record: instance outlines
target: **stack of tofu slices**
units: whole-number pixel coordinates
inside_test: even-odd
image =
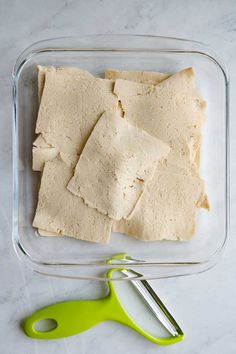
[[[142,241],[173,240],[189,240],[194,234],[198,208],[210,209],[205,192],[204,183],[199,174],[202,135],[201,131],[205,120],[205,102],[201,97],[196,87],[194,70],[190,67],[172,75],[157,72],[105,70],[105,79],[98,78],[87,72],[78,68],[60,67],[38,67],[38,80],[39,108],[36,129],[37,138],[33,144],[33,170],[41,172],[41,180],[38,197],[38,202],[33,224],[40,234],[46,236],[68,236],[83,240],[101,243],[109,242],[111,231],[120,232]]]

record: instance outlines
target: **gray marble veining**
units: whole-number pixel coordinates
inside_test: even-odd
[[[167,353],[196,354],[234,354],[236,350],[236,287],[235,283],[236,271],[235,253],[236,243],[234,236],[236,229],[236,218],[232,217],[231,228],[231,237],[222,261],[212,270],[197,276],[169,280],[153,281],[152,286],[156,288],[176,317],[186,333],[185,341],[175,346],[158,348],[130,330],[115,323],[104,323],[80,335],[63,340],[47,342],[41,341],[34,341],[24,336],[20,328],[20,320],[33,311],[40,307],[58,300],[101,296],[104,290],[102,283],[83,281],[77,282],[59,279],[50,279],[34,274],[17,260],[11,242],[11,196],[12,190],[11,147],[11,70],[17,56],[25,47],[38,40],[53,37],[98,33],[153,34],[188,38],[206,42],[222,55],[229,67],[231,82],[231,180],[235,176],[236,170],[236,122],[234,118],[236,107],[234,100],[236,93],[236,1],[190,0],[151,0],[147,1],[135,0],[100,0],[68,0],[34,1],[0,0],[0,167],[1,184],[0,189],[0,294],[1,317],[0,326],[0,352],[4,354],[75,353],[86,354],[131,353],[150,354],[158,351],[163,354]],[[231,192],[231,214],[236,213],[236,189],[232,183]]]

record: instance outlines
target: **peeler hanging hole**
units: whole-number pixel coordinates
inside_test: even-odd
[[[44,319],[39,321],[35,323],[34,328],[36,331],[44,333],[45,332],[49,332],[55,329],[58,325],[56,320],[48,318],[49,319]]]

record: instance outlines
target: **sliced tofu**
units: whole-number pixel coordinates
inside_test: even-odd
[[[195,225],[197,209],[196,208],[199,202],[202,198],[204,194],[204,184],[202,180],[198,178],[167,172],[160,172],[157,168],[154,178],[148,183],[141,200],[133,212],[130,220],[122,220],[113,224],[113,230],[118,232],[125,233],[143,241],[170,240],[187,240],[191,239],[195,232]]]
[[[40,134],[33,143],[32,156],[32,169],[35,171],[42,171],[44,166],[45,162],[51,160],[55,158],[59,152],[58,148],[53,147],[49,144],[46,141],[41,134]]]
[[[198,175],[198,169],[195,158],[196,158],[201,144],[201,127],[205,117],[204,111],[205,107],[205,103],[198,97],[183,95],[162,87],[162,83],[156,86],[146,85],[119,79],[115,81],[114,92],[121,102],[124,113],[124,118],[136,126],[144,130],[168,144],[172,148],[164,165],[174,172],[178,172],[179,168],[187,174]]]
[[[188,95],[197,96],[199,96],[199,92],[196,85],[196,77],[194,69],[191,67],[178,72],[166,79],[166,80],[162,81],[162,87],[180,93]]]
[[[123,79],[140,83],[143,83],[155,85],[161,83],[161,87],[172,91],[176,91],[176,93],[189,95],[199,97],[199,93],[196,84],[196,77],[194,69],[190,67],[176,73],[172,75],[168,74],[164,74],[159,72],[137,71],[124,71],[109,69],[105,71],[105,77],[115,80],[119,79]],[[195,153],[195,164],[199,172],[200,168],[200,145],[195,143],[196,144]],[[202,106],[207,104],[201,100]],[[175,171],[178,172],[178,169]]]
[[[209,208],[208,198],[204,193],[204,183],[199,177],[201,134],[201,127],[205,119],[204,111],[205,103],[200,97],[196,87],[195,74],[191,67],[171,76],[167,74],[147,72],[127,72],[115,70],[107,70],[105,74],[107,78],[114,80],[121,79],[139,82],[147,85],[134,86],[124,85],[121,91],[124,97],[119,103],[124,117],[129,120],[124,105],[125,98],[135,100],[134,104],[138,103],[138,96],[147,96],[151,99],[156,95],[155,90],[159,87],[159,96],[161,91],[165,94],[177,94],[178,98],[175,102],[177,113],[181,104],[180,96],[195,99],[199,109],[198,122],[191,136],[194,118],[182,132],[177,126],[177,139],[171,139],[168,133],[166,142],[173,148],[170,155],[159,163],[152,180],[146,181],[146,185],[140,198],[129,216],[129,220],[125,219],[114,222],[113,227],[114,231],[124,232],[141,240],[150,241],[165,239],[174,240],[189,240],[195,232],[195,220],[198,207]],[[39,135],[38,150],[55,148],[54,141],[50,135],[51,131]],[[38,231],[47,236],[61,236],[65,233],[60,226],[55,229],[53,224],[53,231],[48,231],[48,226]],[[47,71],[56,74],[54,69],[49,68],[49,70],[42,69],[39,74],[41,83],[41,92],[42,92]],[[52,161],[60,160],[67,165],[75,166],[76,156],[71,163],[64,153],[63,158],[59,156]],[[144,110],[148,113],[143,115],[148,126],[149,123],[147,117],[154,117],[151,107],[147,104]],[[149,133],[156,136],[153,132],[158,125],[153,124]],[[130,122],[134,125],[140,127],[135,118]],[[84,80],[95,80],[85,74]],[[96,203],[97,199],[91,193],[91,197]],[[181,113],[180,123],[185,115]],[[142,124],[141,129],[148,131]],[[128,109],[132,112],[132,103]],[[157,114],[161,117],[162,110]],[[66,74],[61,70],[59,74]],[[138,115],[134,110],[134,116]]]
[[[83,150],[76,167],[74,175],[67,187],[72,193],[81,197],[87,205],[116,220],[129,217],[135,207],[145,188],[146,183],[151,179],[153,175],[159,160],[167,156],[170,150],[168,145],[132,125],[126,120],[117,115],[113,114],[104,113],[97,123],[88,140]]]
[[[113,83],[109,80],[93,78],[81,78],[80,76],[72,75],[58,74],[54,72],[45,72],[45,83],[36,125],[36,134],[42,133],[46,142],[56,148],[61,152],[72,154],[80,154],[88,137],[97,121],[105,110],[110,114],[115,112],[119,103],[113,92]]]
[[[32,166],[33,170],[38,171],[42,171],[43,168],[46,161],[53,159],[58,153],[58,149],[50,144],[46,141],[42,134],[40,134],[36,139],[33,144],[34,145],[32,153]],[[63,74],[64,75],[75,75],[76,77],[87,78],[89,79],[94,78],[93,75],[86,71],[82,70],[78,68],[64,67],[43,66],[37,65],[38,73],[38,98],[40,103],[44,87],[45,81],[45,76],[47,72],[55,73],[57,75]]]
[[[74,75],[78,76],[82,78],[93,78],[93,75],[87,71],[79,69],[80,68],[66,67],[65,67],[43,66],[39,65],[37,66],[38,72],[38,95],[39,103],[40,103],[44,87],[45,81],[45,74],[48,72],[53,72],[57,74],[67,74]]]
[[[41,181],[37,208],[33,223],[34,227],[51,232],[93,242],[106,243],[109,241],[112,224],[112,220],[106,216],[100,213],[96,210],[85,205],[82,199],[69,192],[66,187],[73,174],[73,171],[77,160],[77,156],[72,156],[61,154],[54,159],[45,163]]]
[[[51,148],[52,146],[46,142],[46,141],[41,134],[35,139],[35,141],[33,143],[33,147],[42,148],[42,149],[47,148]]]
[[[171,75],[167,73],[156,72],[146,71],[124,71],[112,69],[109,69],[105,70],[105,78],[108,79],[114,80],[118,79],[122,79],[136,82],[155,85],[170,77]]]
[[[110,69],[105,70],[105,78],[114,80],[121,79],[149,85],[157,85],[162,83],[162,87],[176,92],[188,95],[199,96],[199,92],[196,85],[196,75],[194,69],[190,67],[173,74],[157,72],[145,71],[124,71],[120,70]]]
[[[60,237],[61,235],[61,237],[64,235],[53,232],[50,232],[46,230],[38,229],[38,233],[40,236],[51,237]]]
[[[172,148],[168,156],[158,167],[157,172],[144,192],[140,201],[131,216],[130,220],[121,220],[114,223],[114,230],[126,233],[145,240],[178,239],[190,239],[195,232],[195,216],[199,207],[209,209],[209,203],[207,197],[204,193],[204,185],[199,176],[200,150],[202,136],[201,129],[205,119],[205,103],[200,97],[195,95],[195,81],[192,70],[188,70],[181,74],[175,75],[156,86],[140,84],[117,79],[115,83],[114,92],[120,100],[125,119],[167,143]],[[179,87],[178,80],[183,83],[183,77],[186,78],[189,74],[191,78],[191,89],[188,94]],[[186,208],[182,205],[178,208],[178,195],[188,200]],[[172,193],[171,183],[176,183],[176,195]],[[163,190],[161,199],[157,192],[159,188]],[[170,181],[170,185],[165,184],[165,179]],[[171,192],[174,200],[169,199]],[[169,222],[165,225],[169,214]],[[175,216],[178,209],[180,213]],[[183,189],[181,192],[181,184]],[[152,211],[157,207],[156,211]]]
[[[46,162],[51,160],[54,159],[57,155],[59,151],[57,148],[41,148],[33,147],[32,152],[32,169],[35,171],[42,171]]]

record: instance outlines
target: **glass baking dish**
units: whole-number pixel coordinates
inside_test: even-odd
[[[164,37],[123,35],[95,35],[89,36],[51,39],[38,42],[27,48],[17,59],[13,72],[13,108],[14,182],[13,205],[13,242],[17,255],[37,272],[50,275],[77,278],[106,279],[106,271],[117,264],[127,266],[126,261],[116,261],[111,264],[107,262],[114,254],[125,252],[133,258],[129,262],[135,270],[147,279],[187,275],[200,272],[210,268],[219,260],[226,242],[228,231],[229,200],[228,183],[228,80],[225,67],[208,47],[201,43],[180,39]],[[40,173],[33,172],[31,166],[32,141],[36,138],[34,131],[38,108],[36,64],[46,65],[79,67],[103,78],[105,68],[114,68],[126,70],[147,70],[173,73],[184,68],[193,66],[197,74],[197,81],[201,94],[207,101],[207,113],[208,119],[204,127],[202,153],[201,174],[206,183],[206,188],[211,204],[211,211],[200,210],[198,218],[197,231],[193,240],[186,242],[171,242],[166,241],[145,243],[121,234],[111,236],[110,244],[104,245],[91,243],[68,238],[40,237],[32,226],[32,221],[36,207]]]

